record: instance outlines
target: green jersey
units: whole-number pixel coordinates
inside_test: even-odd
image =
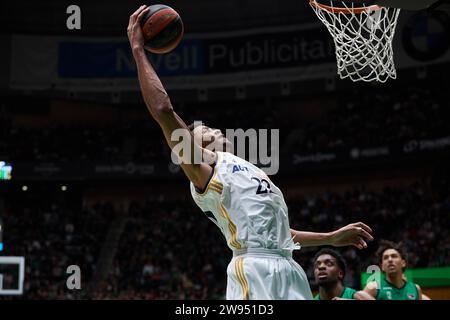
[[[378,286],[376,299],[379,300],[419,300],[419,293],[417,287],[414,283],[408,281],[404,283],[404,284],[401,288],[397,288],[396,286],[389,282],[382,276],[381,282],[376,284]]]
[[[344,287],[342,292],[340,296],[338,297],[345,299],[353,299],[354,294],[357,292],[357,291],[351,288],[345,287]],[[314,300],[321,300],[320,298],[320,294],[317,294],[314,298]]]

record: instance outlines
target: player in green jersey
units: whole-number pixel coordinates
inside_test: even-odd
[[[343,281],[346,271],[346,264],[344,258],[336,251],[329,249],[322,249],[314,256],[314,272],[315,280],[319,287],[319,293],[315,296],[314,300],[347,300],[351,299],[366,300],[374,300],[371,296],[364,292],[360,291],[344,286]]]
[[[364,291],[373,297],[378,300],[423,300],[422,291],[419,285],[413,283],[407,280],[404,274],[407,265],[406,254],[403,247],[399,244],[384,240],[380,242],[380,246],[377,252],[378,261],[379,261],[382,273],[380,278],[376,281],[370,281],[366,286]]]

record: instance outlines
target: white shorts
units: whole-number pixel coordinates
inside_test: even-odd
[[[253,248],[234,251],[233,258],[227,268],[227,285],[226,300],[312,300],[313,298],[306,274],[299,264],[292,259],[292,252],[288,250],[276,250]]]

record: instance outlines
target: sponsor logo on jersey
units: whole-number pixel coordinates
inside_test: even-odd
[[[232,173],[234,173],[240,171],[247,171],[247,172],[249,171],[247,167],[245,166],[238,165],[234,165],[233,168]]]
[[[414,300],[415,299],[415,295],[413,294],[407,294],[408,299]]]

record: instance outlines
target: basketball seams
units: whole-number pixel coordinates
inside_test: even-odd
[[[172,22],[175,21],[178,17],[177,13],[171,8],[167,8],[158,11],[149,18],[144,24],[143,30],[146,37],[146,41],[150,40],[156,36]]]
[[[184,26],[180,16],[173,8],[167,6],[155,5],[155,9],[146,15],[141,23],[141,27],[143,31],[145,43],[144,44],[145,49],[153,53],[160,54],[168,53],[177,47],[184,34]]]

